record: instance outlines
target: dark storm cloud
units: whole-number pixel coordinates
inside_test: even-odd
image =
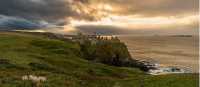
[[[117,7],[118,8],[116,9],[121,8],[121,10],[117,10],[116,14],[129,15],[133,15],[138,14],[136,15],[151,16],[171,16],[192,15],[198,13],[198,0],[0,0],[0,28],[4,27],[23,28],[27,28],[25,27],[32,28],[37,28],[45,25],[51,24],[61,26],[66,24],[69,22],[65,19],[68,17],[79,18],[84,19],[88,19],[92,16],[86,16],[82,13],[78,14],[77,12],[72,9],[72,2],[79,2],[86,5],[89,4],[97,4],[101,2],[103,2],[107,4],[109,4],[114,7],[113,8]],[[91,14],[86,14],[89,15]]]
[[[41,19],[45,20],[54,19],[61,19],[67,16],[72,15],[73,15],[73,13],[70,9],[69,4],[67,4],[66,0],[0,0],[0,13],[1,15],[12,16],[24,18],[31,19]]]
[[[23,29],[33,29],[40,28],[48,26],[48,25],[49,24],[44,21],[33,21],[21,18],[14,17],[8,16],[0,15],[0,30],[8,30]]]
[[[0,0],[0,28],[2,29],[13,28],[17,29],[20,28],[38,28],[42,26],[45,22],[47,23],[51,23],[57,25],[63,25],[67,24],[67,20],[66,22],[65,18],[71,16],[76,16],[76,13],[72,11],[70,4],[68,1],[69,0]],[[42,22],[44,23],[41,23]]]
[[[123,10],[119,11],[119,14],[136,14],[149,16],[166,15],[191,14],[199,12],[198,11],[198,0],[0,0],[0,15],[11,16],[19,17],[29,19],[38,19],[47,20],[49,21],[55,19],[55,20],[62,19],[68,16],[74,16],[81,17],[77,13],[72,10],[70,2],[74,1],[78,1],[84,3],[89,3],[93,4],[95,3],[104,2],[113,5],[122,7]]]

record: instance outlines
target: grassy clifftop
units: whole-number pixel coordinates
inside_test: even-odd
[[[91,62],[82,58],[81,53],[81,48],[80,44],[74,42],[68,41],[63,41],[55,39],[49,39],[48,37],[41,35],[36,35],[23,33],[9,32],[1,32],[0,35],[0,87],[31,87],[34,83],[31,81],[26,81],[22,80],[22,76],[27,75],[42,76],[48,79],[40,84],[40,86],[45,87],[139,87],[143,85],[146,87],[198,87],[198,74],[184,74],[176,75],[154,76],[147,75],[143,72],[136,68],[117,67],[105,65],[100,63]]]

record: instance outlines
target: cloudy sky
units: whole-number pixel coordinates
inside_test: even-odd
[[[199,18],[198,12],[199,0],[0,0],[0,30],[10,29],[14,30],[17,29],[32,29],[48,27],[60,27],[64,29],[53,29],[53,31],[66,32],[79,30],[85,32],[83,31],[101,32],[105,33],[106,32],[117,33],[117,34],[123,31],[123,33],[136,34],[158,34],[162,33],[162,34],[166,33],[177,34],[197,34],[198,30],[198,26]]]

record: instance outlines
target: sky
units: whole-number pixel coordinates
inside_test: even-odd
[[[20,29],[29,30],[41,29],[44,31],[64,33],[80,31],[88,33],[97,32],[101,33],[118,34],[140,34],[144,35],[151,34],[198,34],[199,14],[198,10],[199,2],[198,0],[0,0],[0,30],[16,30]]]

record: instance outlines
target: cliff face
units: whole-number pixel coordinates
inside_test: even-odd
[[[83,58],[93,61],[102,63],[115,66],[128,66],[124,64],[127,64],[131,58],[131,57],[127,49],[125,44],[119,41],[114,40],[110,39],[112,40],[98,40],[97,39],[96,44],[92,44],[92,42],[90,41],[86,41],[80,45],[81,49],[81,51],[83,54]]]

